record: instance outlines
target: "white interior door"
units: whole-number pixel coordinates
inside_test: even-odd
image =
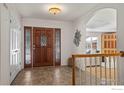
[[[20,29],[15,23],[13,19],[11,19],[10,26],[10,82],[12,82],[15,77],[20,70],[21,64],[21,59],[20,44],[20,38],[21,34]]]

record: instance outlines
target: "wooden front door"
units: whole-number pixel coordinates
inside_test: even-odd
[[[39,66],[52,66],[53,64],[53,33],[54,29],[50,28],[33,28],[33,65],[34,67]]]

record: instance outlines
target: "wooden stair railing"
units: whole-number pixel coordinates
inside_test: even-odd
[[[124,51],[121,51],[120,53],[114,53],[114,54],[74,54],[72,55],[72,85],[75,85],[76,84],[76,65],[75,65],[76,63],[75,60],[76,60],[76,58],[96,58],[96,57],[109,57],[109,66],[111,66],[111,62],[110,59],[111,57],[114,57],[114,59],[115,59],[115,57],[124,57]],[[106,62],[105,62],[105,75],[106,75]],[[109,69],[110,73],[109,73],[110,75],[109,76],[111,77],[111,69]],[[98,71],[96,70],[97,69],[95,65],[95,71]],[[101,63],[100,63],[100,69],[101,69]],[[100,74],[101,74],[101,71],[100,71]],[[114,64],[114,66],[116,65]],[[91,75],[91,72],[90,72]],[[91,68],[90,69],[91,70]],[[96,60],[95,60],[96,61]],[[115,61],[115,60],[114,60]],[[96,63],[96,62],[95,62]],[[91,64],[91,63],[90,63]],[[96,65],[96,64],[95,64]],[[91,66],[90,66],[91,67]],[[111,68],[111,67],[110,67]],[[114,68],[115,68],[115,67]],[[114,73],[115,74],[115,73]],[[91,78],[91,77],[90,78]],[[97,83],[96,83],[97,84]]]

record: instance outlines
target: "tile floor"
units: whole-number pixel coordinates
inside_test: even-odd
[[[43,67],[27,68],[25,69],[20,72],[12,83],[11,85],[72,85],[72,68],[67,66],[63,66],[57,67],[50,66],[48,67]],[[96,81],[96,77],[92,74],[91,78],[90,79],[90,74],[87,70],[87,72],[79,70],[80,69],[76,69],[76,85],[96,85],[96,82],[97,82],[98,85],[105,85],[101,83],[104,83],[104,81],[101,82],[97,77],[97,81]]]
[[[70,67],[64,66],[66,67],[43,67],[27,68],[25,69],[20,72],[12,83],[12,85],[71,85],[72,83],[72,69]]]

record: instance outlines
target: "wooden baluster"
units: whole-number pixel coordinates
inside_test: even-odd
[[[82,83],[82,72],[81,67],[82,69],[81,64],[79,69],[80,71],[80,86]],[[81,59],[80,57],[80,62],[82,62]]]
[[[92,75],[91,77],[92,73],[92,65],[91,67],[92,63],[91,65],[92,61],[92,58],[90,58],[90,85],[92,85]]]
[[[97,86],[97,61],[96,58],[98,57],[95,57],[95,83]]]
[[[119,70],[120,64],[119,66],[118,59],[120,57],[117,57],[117,61],[116,66],[117,64],[116,69],[117,67],[116,71],[116,75],[117,85],[120,84],[120,80],[119,77],[120,79],[119,75],[120,77],[119,73],[120,75]]]
[[[84,58],[85,62],[85,86],[87,84],[86,73],[87,73],[86,70],[87,70],[86,67],[87,63],[86,65],[87,61],[87,60],[88,59]]]
[[[101,57],[99,57],[100,59],[100,82],[101,84],[102,76],[102,67],[101,63],[102,63]]]
[[[115,57],[113,57],[114,65],[114,85],[116,85],[116,68]]]
[[[106,69],[106,61],[107,61],[105,57],[104,56],[105,60],[105,83],[107,86],[107,76],[106,73],[107,75],[106,71],[107,67]]]
[[[76,57],[72,56],[72,65],[73,63],[72,68],[72,84],[75,85],[75,58]]]
[[[113,57],[109,56],[109,76],[110,80],[109,78],[110,82],[110,86],[111,84],[111,79],[112,81],[111,74],[111,61],[112,63],[111,58]]]

